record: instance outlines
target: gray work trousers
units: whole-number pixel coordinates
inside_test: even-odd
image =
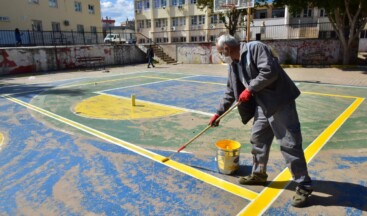
[[[288,167],[292,174],[294,181],[300,184],[310,184],[311,180],[309,176],[302,146],[302,139],[301,130],[296,107],[295,100],[280,109],[275,114],[268,118],[265,116],[261,107],[257,105],[255,113],[251,139],[253,159],[253,167],[252,172],[256,173],[260,172],[265,173],[269,157],[269,152],[274,136],[275,136],[280,145],[280,149]]]

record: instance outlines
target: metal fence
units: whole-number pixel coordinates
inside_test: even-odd
[[[94,32],[83,32],[85,33],[70,31],[55,32],[53,31],[31,31],[28,30],[24,31],[20,31],[22,41],[21,46],[38,46],[61,45],[76,45],[97,44],[104,43],[104,34],[101,32],[96,33]],[[15,34],[14,31],[8,30],[0,30],[0,46],[16,46]]]
[[[291,39],[331,38],[336,38],[336,35],[332,27],[332,23],[306,23],[304,24],[273,25],[269,26],[250,26],[250,34],[251,40],[268,40]],[[228,33],[228,30],[225,28],[215,28],[205,29],[201,26],[196,26],[200,29],[192,30],[166,31],[153,32],[154,42],[158,43],[177,42],[211,42],[215,40],[215,38],[222,34]],[[236,32],[236,36],[244,41],[246,38],[246,27],[239,27]],[[171,38],[171,41],[168,39]]]
[[[326,38],[335,38],[336,36],[331,23],[309,23],[307,24],[293,24],[283,25],[261,26],[250,26],[250,30],[251,40],[265,40],[288,39]],[[63,31],[59,32],[49,31],[21,31],[22,46],[43,46],[66,45],[77,45],[100,44],[104,43],[104,36],[112,31],[111,30],[106,32],[85,32]],[[217,36],[221,34],[228,33],[228,30],[224,28],[216,28],[204,29],[198,25],[196,30],[159,31],[152,33],[154,40],[151,38],[143,37],[143,41],[137,41],[140,43],[146,43],[151,40],[157,43],[171,43],[204,42],[213,42]],[[16,46],[15,34],[14,31],[8,30],[0,30],[0,46]],[[246,27],[239,27],[236,33],[237,37],[245,40],[246,34]]]

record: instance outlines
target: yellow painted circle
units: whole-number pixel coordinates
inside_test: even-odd
[[[146,102],[142,102],[138,100],[135,101],[135,106],[132,105],[132,99],[124,98],[117,98],[112,96],[106,95],[97,95],[99,96],[92,97],[82,101],[74,107],[74,112],[79,115],[90,118],[102,119],[117,120],[142,119],[140,118],[153,118],[167,116],[182,113],[185,111],[173,108],[150,103]]]

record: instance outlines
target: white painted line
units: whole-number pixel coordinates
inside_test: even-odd
[[[175,106],[169,105],[158,103],[153,102],[144,100],[137,99],[136,101],[140,101],[146,103],[154,104],[155,105],[162,106],[175,109],[181,110],[187,112],[195,113],[207,116],[211,116],[215,113],[211,113],[195,110],[189,109]],[[100,92],[95,92],[101,95],[105,95],[115,97],[117,98],[130,99],[129,97],[120,96],[106,93]]]
[[[193,77],[197,77],[199,75],[194,75],[196,76],[190,76],[178,78],[172,79],[167,78],[166,80],[157,81],[148,83],[134,85],[121,87],[116,88],[108,89],[101,91],[95,92],[93,93],[97,93],[99,94],[103,92],[114,91],[112,90],[123,89],[137,87],[148,85],[160,83],[165,82],[173,81],[182,79],[187,78]],[[156,78],[159,79],[163,79],[161,78]]]

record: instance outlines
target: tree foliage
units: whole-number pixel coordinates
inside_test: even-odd
[[[247,14],[247,10],[245,9],[238,9],[234,7],[233,7],[223,13],[219,13],[220,18],[223,23],[228,30],[230,35],[234,35],[236,32],[238,27],[242,25],[247,29],[246,23],[244,23],[244,19],[243,19]],[[212,12],[214,12],[214,0],[197,0],[196,4],[199,9],[203,10],[208,9]],[[264,0],[259,0],[255,1],[255,6],[266,5],[268,1]]]
[[[336,33],[343,46],[343,64],[349,64],[351,61],[351,57],[355,56],[350,56],[352,47],[358,45],[358,36],[363,29],[366,25],[367,21],[367,1],[365,0],[298,0],[274,0],[273,2],[274,6],[281,6],[288,5],[290,8],[290,12],[293,13],[301,11],[305,8],[309,7],[313,7],[324,8],[328,15],[330,22],[331,22]]]

